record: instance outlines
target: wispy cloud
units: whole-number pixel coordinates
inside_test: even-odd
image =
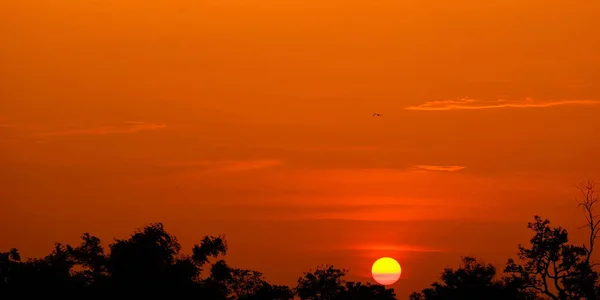
[[[281,144],[255,144],[242,146],[235,144],[213,144],[221,148],[240,149],[241,146],[243,148],[241,149],[280,150],[298,152],[341,152],[339,151],[348,152],[360,152],[383,151],[393,151],[397,149],[389,147],[383,147],[372,145],[346,145],[324,144],[313,145],[307,144]]]
[[[323,211],[306,217],[307,219],[318,220],[340,220],[363,221],[412,221],[435,220],[444,220],[469,218],[459,210],[465,210],[466,206],[460,205],[448,204],[433,206],[434,205],[421,206],[417,205],[411,206],[393,208],[389,207],[381,207],[368,210],[352,211]]]
[[[208,161],[189,161],[175,162],[159,164],[162,167],[181,168],[191,170],[196,170],[227,173],[232,172],[240,172],[277,167],[285,164],[281,159],[258,159],[256,160],[230,160]]]
[[[214,169],[222,172],[236,172],[253,170],[260,169],[275,167],[283,165],[283,161],[275,159],[267,159],[265,160],[260,160],[238,161],[226,161],[221,163],[217,165]]]
[[[346,246],[339,250],[367,251],[379,251],[402,252],[439,252],[442,250],[418,246],[414,245],[392,244],[380,244],[367,243],[363,244],[358,244]]]
[[[90,128],[73,129],[67,130],[46,132],[41,135],[48,136],[76,135],[100,135],[113,134],[134,133],[142,131],[150,131],[162,129],[167,126],[164,124],[160,124],[132,121],[122,123],[120,126],[106,126]]]
[[[45,131],[46,127],[42,125],[31,124],[15,123],[7,123],[9,122],[1,123],[0,121],[0,128],[4,128],[9,129],[26,132],[40,132]]]
[[[430,165],[416,165],[410,168],[411,170],[422,171],[446,171],[450,172],[459,171],[465,169],[465,167],[463,166],[450,165],[450,166]]]
[[[453,110],[475,110],[501,108],[541,108],[557,106],[578,105],[595,105],[600,104],[600,100],[568,100],[548,101],[536,100],[531,98],[527,98],[519,100],[507,100],[503,99],[493,100],[483,100],[467,98],[461,98],[463,99],[452,100],[432,101],[419,105],[406,107],[407,110],[436,111]]]
[[[418,207],[425,208],[430,207],[425,205],[405,204],[400,203],[396,204],[363,204],[359,205],[347,204],[305,204],[293,203],[285,204],[267,203],[265,204],[247,204],[225,205],[214,205],[210,207],[215,210],[226,210],[230,213],[246,214],[251,211],[254,216],[270,216],[272,215],[283,216],[287,219],[294,218],[306,218],[313,219],[314,217],[324,213],[353,213],[376,212],[384,210],[403,210]]]
[[[396,203],[368,203],[369,200],[377,202],[377,197],[366,197],[361,204],[353,204],[354,200],[349,197],[337,197],[333,196],[328,198],[334,203],[323,204],[323,200],[327,200],[327,197],[319,197],[322,204],[317,203],[317,199],[286,197],[288,203],[276,203],[272,201],[267,202],[263,199],[257,200],[265,203],[231,203],[216,205],[203,206],[203,210],[215,216],[222,214],[233,216],[238,219],[255,220],[309,220],[316,221],[320,220],[355,221],[385,221],[389,222],[457,219],[461,212],[472,211],[475,207],[471,205],[451,203],[442,204],[435,200],[420,199],[420,203],[415,203],[415,199],[405,199],[400,197],[395,199]],[[300,199],[304,203],[298,203]],[[343,201],[348,199],[347,203]]]
[[[10,128],[17,127],[17,124],[10,123],[8,118],[3,116],[0,116],[0,128]]]
[[[344,248],[348,250],[361,251],[383,251],[404,252],[440,252],[441,250],[423,247],[410,245],[386,244],[359,244],[355,245],[352,245]]]

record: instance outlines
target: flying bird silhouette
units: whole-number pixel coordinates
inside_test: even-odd
[[[371,116],[378,116],[378,117],[382,115],[379,113],[375,113]]]

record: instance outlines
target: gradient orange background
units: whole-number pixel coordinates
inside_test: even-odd
[[[501,266],[530,235],[525,224],[537,213],[567,228],[582,242],[575,184],[592,177],[600,181],[600,122],[600,37],[600,2],[596,0],[567,1],[551,0],[368,1],[116,0],[3,0],[0,5],[0,249],[17,246],[26,257],[47,254],[55,241],[74,243],[85,230],[108,242],[150,222],[160,221],[188,247],[205,234],[227,234],[231,248],[226,260],[237,267],[258,269],[275,283],[293,284],[301,273],[323,262],[350,269],[352,277],[369,281],[371,263],[380,256],[392,256],[401,263],[404,273],[395,287],[401,299],[435,280],[444,267],[456,267],[462,255],[474,255]]]

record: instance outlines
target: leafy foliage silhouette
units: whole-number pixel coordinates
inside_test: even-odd
[[[589,244],[580,246],[569,244],[568,232],[561,227],[551,228],[549,220],[534,216],[534,222],[528,223],[528,228],[533,231],[534,235],[530,241],[531,247],[527,248],[519,244],[519,258],[524,264],[518,264],[510,258],[504,271],[511,274],[512,278],[520,280],[524,286],[539,293],[551,299],[598,299],[600,295],[600,288],[598,284],[599,277],[597,272],[592,268],[596,265],[591,262],[591,258],[600,223],[594,212],[595,205],[599,199],[594,182],[589,181],[579,186],[584,198],[579,202],[579,206],[583,208],[587,223],[582,228],[589,228]]]
[[[546,299],[565,300],[584,299],[593,300],[600,299],[599,275],[594,269],[595,264],[590,261],[600,226],[600,221],[594,213],[596,203],[600,200],[596,191],[594,181],[589,181],[579,186],[584,198],[579,201],[579,205],[583,210],[587,225],[580,227],[589,229],[588,245],[573,245],[569,243],[568,231],[561,227],[550,227],[550,221],[539,216],[534,216],[534,221],[528,223],[528,228],[534,232],[529,248],[522,245],[518,245],[520,265],[513,259],[509,259],[504,270],[505,277],[495,281],[496,269],[493,265],[482,265],[472,257],[463,258],[463,266],[456,270],[446,269],[441,276],[442,283],[433,283],[431,287],[423,290],[419,293],[414,293],[410,295],[410,300],[471,299]]]
[[[440,276],[443,283],[433,283],[430,288],[425,289],[420,293],[414,293],[410,295],[410,300],[425,300],[454,299],[475,300],[484,299],[495,300],[508,299],[523,300],[536,299],[535,293],[529,292],[518,282],[513,280],[499,280],[495,279],[497,272],[496,268],[490,264],[485,265],[479,262],[474,257],[464,257],[462,260],[463,265],[456,269],[445,269]]]
[[[78,297],[118,296],[149,297],[164,294],[176,299],[243,300],[289,300],[298,298],[302,300],[396,300],[395,290],[383,286],[343,280],[348,271],[329,265],[318,266],[315,270],[302,274],[294,288],[270,284],[259,271],[234,268],[228,265],[223,258],[228,250],[225,236],[206,236],[193,246],[190,255],[181,253],[181,246],[175,237],[167,232],[162,223],[155,223],[134,231],[128,239],[115,239],[106,252],[99,238],[86,233],[82,235],[80,244],[76,246],[55,244],[52,252],[45,257],[23,260],[18,250],[14,248],[0,254],[0,299],[26,298],[43,292],[45,296]],[[551,227],[550,221],[537,216],[527,226],[533,233],[529,247],[518,245],[518,260],[508,259],[503,276],[498,277],[496,266],[482,263],[473,257],[464,257],[458,269],[445,269],[440,276],[441,282],[433,283],[430,287],[411,294],[409,300],[492,300],[583,299],[600,300],[600,278],[591,259],[600,224],[593,210],[599,199],[593,181],[580,185],[583,197],[579,202],[587,223],[581,227],[590,230],[587,245],[575,245],[570,243],[567,231],[561,227]]]
[[[363,284],[360,282],[347,282],[342,278],[349,272],[344,269],[337,269],[330,265],[320,266],[313,272],[304,273],[298,280],[298,284],[296,288],[296,292],[299,297],[304,300],[348,300],[353,299],[391,300],[396,299],[395,290],[379,285]]]
[[[156,223],[134,231],[128,239],[116,240],[108,246],[109,250],[106,254],[99,238],[86,233],[82,235],[80,245],[76,246],[56,244],[54,250],[44,258],[22,261],[18,249],[12,249],[8,252],[0,253],[0,297],[10,299],[10,295],[16,295],[20,298],[35,291],[44,290],[46,295],[75,296],[89,296],[126,294],[141,297],[167,293],[178,299],[186,298],[220,300],[291,300],[297,294],[302,299],[320,299],[321,295],[329,295],[327,299],[343,300],[358,299],[388,300],[395,299],[394,290],[368,284],[345,282],[342,278],[347,272],[330,267],[325,270],[318,269],[315,273],[305,273],[305,279],[300,279],[297,288],[270,284],[259,271],[231,268],[221,257],[227,253],[227,244],[224,236],[205,236],[199,244],[193,246],[191,256],[180,253],[181,247],[177,239],[166,231],[162,223]],[[202,279],[201,273],[211,261],[209,274]]]

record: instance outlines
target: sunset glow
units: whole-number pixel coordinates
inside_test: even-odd
[[[378,281],[393,282],[400,273],[390,261],[369,269],[374,260],[388,255],[401,262],[404,273],[394,288],[399,299],[407,299],[410,293],[431,285],[446,267],[458,266],[462,256],[475,255],[503,270],[508,258],[532,238],[526,224],[537,214],[569,230],[569,240],[579,245],[589,240],[580,227],[586,222],[573,198],[581,196],[575,185],[590,178],[600,183],[600,0],[527,0],[284,0],[0,0],[0,253],[16,246],[25,258],[46,256],[55,242],[77,245],[83,232],[98,236],[107,245],[152,222],[162,222],[187,251],[205,235],[226,235],[228,240],[227,264],[259,271],[274,285],[296,286],[299,274],[324,263],[348,270],[347,281],[372,281],[377,270]]]

